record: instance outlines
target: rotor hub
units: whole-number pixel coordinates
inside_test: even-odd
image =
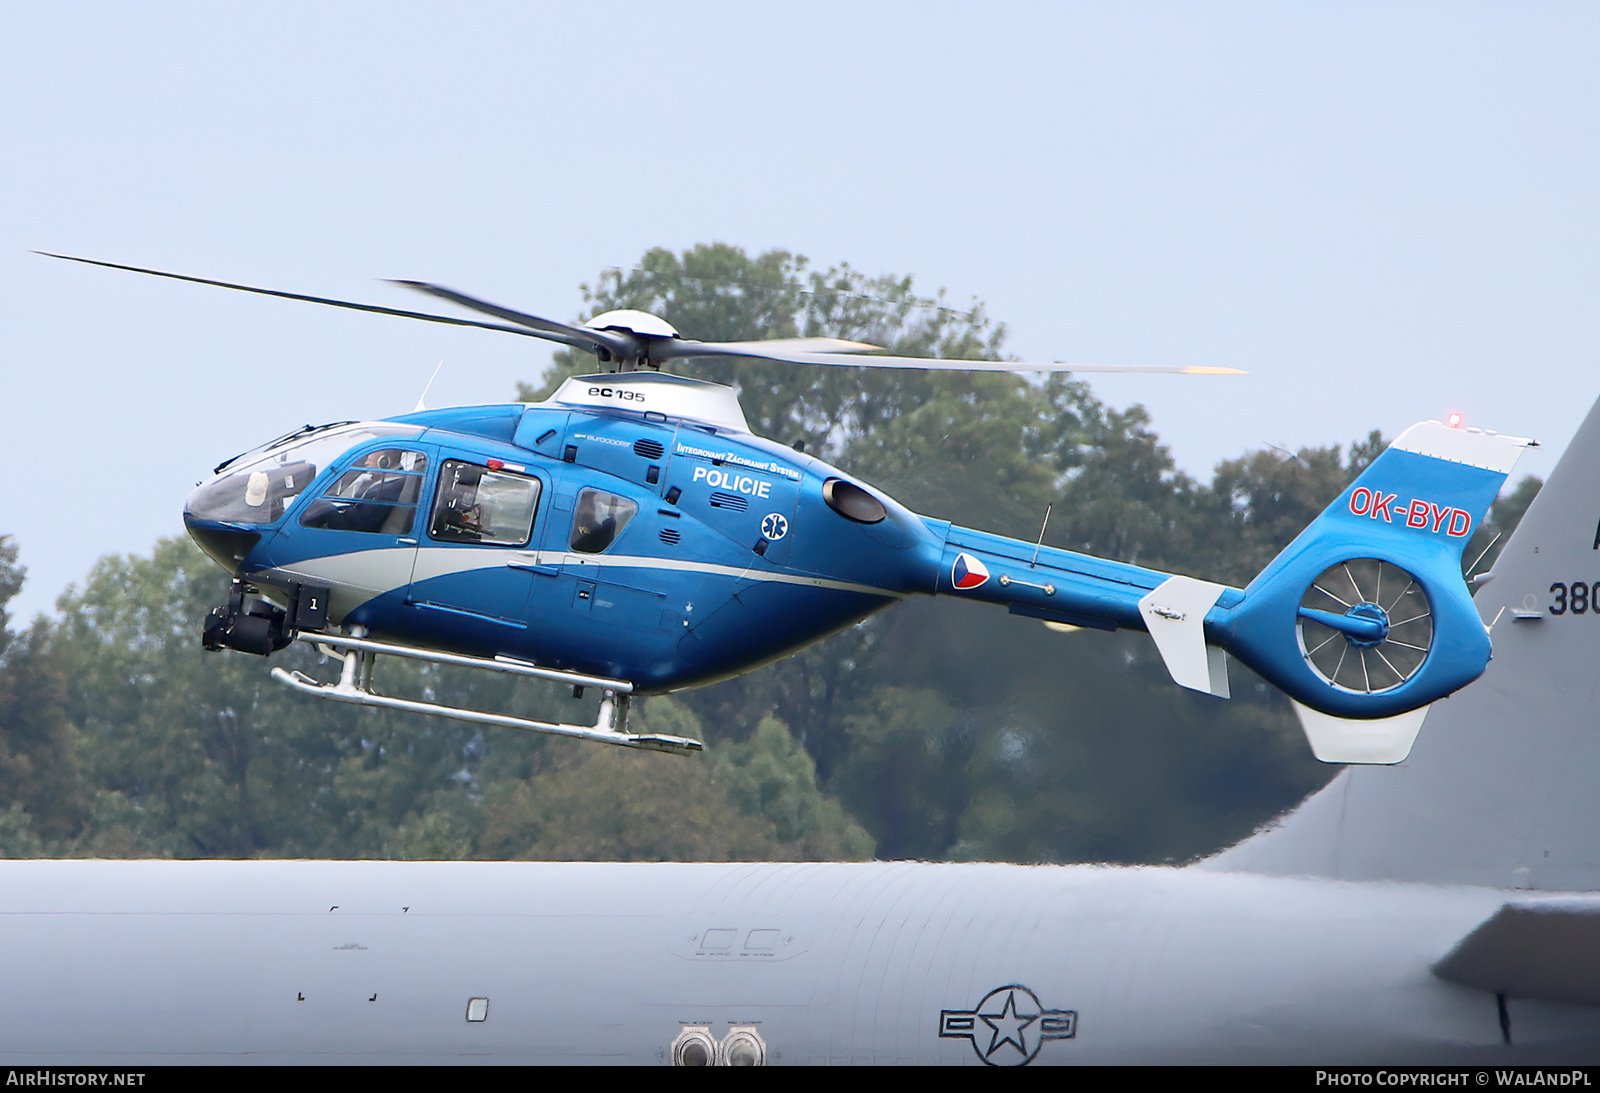
[[[1390,630],[1390,619],[1388,613],[1378,605],[1369,601],[1354,605],[1344,613],[1347,617],[1378,624],[1379,629],[1373,636],[1368,637],[1346,632],[1345,637],[1350,644],[1359,648],[1373,648],[1382,644],[1388,637]]]

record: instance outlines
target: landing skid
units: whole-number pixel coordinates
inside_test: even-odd
[[[596,741],[632,748],[685,754],[703,750],[699,740],[656,734],[633,734],[625,731],[633,685],[626,681],[552,670],[510,658],[483,659],[379,642],[360,637],[303,632],[297,638],[343,660],[341,678],[337,684],[323,684],[301,672],[272,668],[272,677],[304,693],[334,701],[413,712],[457,720]],[[379,654],[530,676],[603,691],[598,718],[593,726],[541,722],[502,714],[376,694],[371,688],[373,664]]]

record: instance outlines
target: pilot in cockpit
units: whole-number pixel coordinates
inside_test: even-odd
[[[382,496],[384,486],[392,484],[397,487],[403,485],[403,481],[383,474],[393,466],[393,451],[379,450],[367,454],[357,465],[362,471],[349,488],[347,496],[359,500],[392,502],[399,499],[398,487],[393,491],[394,497]]]
[[[444,521],[447,527],[460,534],[476,539],[481,533],[481,508],[477,501],[477,482],[458,479],[448,487],[443,509]]]

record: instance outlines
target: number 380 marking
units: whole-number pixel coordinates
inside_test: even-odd
[[[1549,592],[1557,598],[1549,610],[1550,615],[1560,616],[1569,612],[1579,615],[1587,613],[1592,609],[1600,614],[1600,582],[1589,583],[1581,582],[1564,583],[1558,582],[1551,584]]]

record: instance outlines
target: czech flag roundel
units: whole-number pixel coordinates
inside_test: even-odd
[[[990,573],[978,558],[964,552],[957,555],[952,568],[952,584],[955,590],[970,590],[979,587],[989,579]]]

